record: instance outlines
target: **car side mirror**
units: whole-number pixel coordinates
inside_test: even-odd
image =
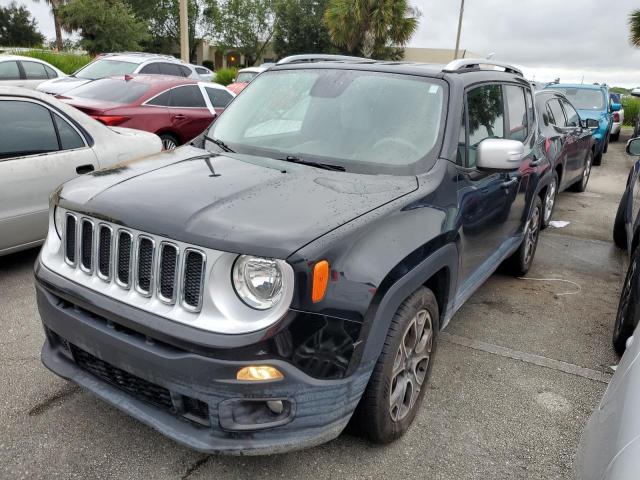
[[[640,155],[640,137],[630,139],[627,143],[626,148],[626,152],[631,155],[637,156]]]
[[[599,124],[598,120],[589,118],[590,119],[582,120],[581,123],[582,127],[585,128],[598,128]]]
[[[490,138],[482,141],[477,147],[476,167],[480,169],[495,170],[514,170],[518,168],[524,156],[524,145],[521,141],[506,139]]]
[[[622,107],[620,103],[612,103],[611,106],[611,111],[614,112],[620,111]]]

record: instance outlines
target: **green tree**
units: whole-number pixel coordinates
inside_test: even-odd
[[[228,50],[233,49],[244,55],[248,64],[252,66],[263,53],[273,37],[275,12],[274,7],[274,0],[208,0],[208,5],[205,13],[208,35],[223,49]]]
[[[416,30],[421,13],[418,9],[410,6],[407,0],[329,0],[324,17],[333,44],[348,54],[380,59],[399,59],[403,56],[404,47]]]
[[[628,22],[629,24],[629,30],[630,32],[629,37],[631,44],[637,47],[640,47],[640,9],[636,9],[630,13]]]
[[[41,46],[44,40],[44,36],[37,30],[37,22],[32,18],[30,13],[25,6],[18,6],[14,1],[6,7],[0,6],[0,45],[7,46],[26,47]]]
[[[327,53],[333,50],[328,30],[323,19],[327,4],[327,0],[275,0],[275,24],[273,40],[274,50],[279,57],[304,53]]]
[[[131,8],[120,0],[71,0],[59,9],[62,27],[69,31],[79,31],[81,38],[79,44],[91,54],[117,51],[140,50],[140,44],[147,36],[147,24],[136,17]]]
[[[56,34],[55,43],[56,47],[58,51],[64,50],[63,49],[62,28],[60,19],[59,10],[61,6],[65,3],[65,0],[44,0],[46,4],[50,6],[52,15],[54,20],[55,36]],[[39,0],[34,0],[35,2],[39,2]]]

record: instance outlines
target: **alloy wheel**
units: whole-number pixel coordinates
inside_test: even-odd
[[[583,187],[584,187],[588,181],[590,175],[591,165],[591,156],[589,155],[583,171],[583,179],[582,177]]]
[[[540,221],[540,209],[537,205],[529,221],[528,227],[525,236],[525,250],[524,254],[525,264],[529,264],[535,248],[537,242],[537,238],[539,233]]]
[[[177,146],[176,142],[173,139],[169,138],[163,138],[162,141],[163,150],[171,150],[176,148]]]
[[[407,416],[415,404],[426,376],[433,346],[433,322],[430,314],[425,308],[418,311],[409,323],[404,332],[394,361],[391,379],[391,384],[389,400],[389,411],[392,421],[399,422]]]
[[[557,182],[554,178],[548,187],[545,198],[544,218],[545,224],[550,220],[552,214],[555,201],[556,197],[557,187]]]

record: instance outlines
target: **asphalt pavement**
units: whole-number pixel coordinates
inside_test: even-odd
[[[188,450],[47,371],[40,363],[39,352],[44,339],[35,300],[32,269],[38,251],[29,251],[0,258],[0,421],[0,478],[62,478],[195,479],[279,478],[316,479],[366,478],[503,479],[570,479],[574,456],[582,428],[603,393],[617,359],[610,342],[622,277],[624,255],[612,244],[611,233],[614,216],[632,160],[624,152],[625,131],[619,142],[611,144],[601,167],[594,167],[586,193],[560,193],[553,219],[571,222],[564,228],[549,228],[542,233],[534,264],[526,279],[517,279],[500,274],[493,275],[459,311],[442,334],[430,384],[424,404],[408,434],[392,445],[379,446],[347,434],[323,446],[288,454],[265,457],[215,457]]]

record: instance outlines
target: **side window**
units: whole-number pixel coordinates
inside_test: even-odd
[[[169,106],[171,98],[171,92],[172,91],[168,90],[146,102],[147,105],[164,106]]]
[[[45,80],[49,78],[44,67],[44,65],[36,62],[25,61],[21,61],[24,72],[25,70],[26,79],[31,80],[38,80],[43,79]]]
[[[477,145],[483,140],[489,138],[504,138],[504,106],[501,85],[492,84],[490,85],[485,85],[475,88],[467,93],[468,136],[467,155],[467,166],[471,167],[475,166],[476,153]]]
[[[50,67],[46,65],[44,65],[44,67],[47,73],[48,78],[50,79],[57,78],[58,76],[57,72],[53,69]]]
[[[189,77],[192,73],[192,71],[187,67],[183,65],[178,65],[178,67],[184,77]]]
[[[167,63],[157,63],[159,69],[159,73],[164,74],[162,75],[179,76],[179,77],[183,76],[182,73],[177,64]]]
[[[141,74],[160,74],[160,71],[157,63],[152,63],[144,66],[139,72]]]
[[[205,87],[205,90],[214,108],[224,108],[230,103],[233,98],[232,95],[225,90],[217,88],[209,88]]]
[[[554,125],[563,129],[566,125],[564,114],[559,102],[557,99],[553,99],[548,102],[548,106],[552,113],[554,121]]]
[[[531,90],[525,88],[525,93],[527,104],[527,122],[531,131],[534,127],[535,123],[535,114],[534,101],[532,95]]]
[[[0,80],[20,80],[20,72],[16,61],[6,61],[4,62],[0,62]]]
[[[572,105],[565,101],[561,101],[567,118],[567,126],[575,127],[579,126],[579,116],[575,109],[572,106]]]
[[[74,128],[73,128],[63,119],[58,115],[54,113],[54,117],[59,136],[62,149],[67,150],[81,148],[85,146],[84,142],[81,137]]]
[[[556,121],[554,117],[550,107],[548,103],[546,104],[545,105],[547,118],[548,120],[548,124],[556,125]]]
[[[206,74],[209,72],[204,68],[200,67],[196,67],[195,69],[197,73],[202,74]]]
[[[50,152],[59,150],[59,145],[51,114],[48,109],[40,105],[24,101],[6,100],[0,102],[0,125],[4,126],[0,130],[0,159]]]
[[[507,138],[520,141],[524,141],[528,136],[528,119],[526,103],[523,88],[518,86],[506,85],[504,87],[507,102],[509,133]]]
[[[188,85],[171,89],[171,100],[169,105],[170,107],[193,108],[206,108],[205,101],[199,88],[197,85]]]
[[[466,165],[466,112],[464,107],[462,113],[461,119],[462,118],[461,122],[460,131],[458,139],[457,158],[456,163],[463,166]]]

